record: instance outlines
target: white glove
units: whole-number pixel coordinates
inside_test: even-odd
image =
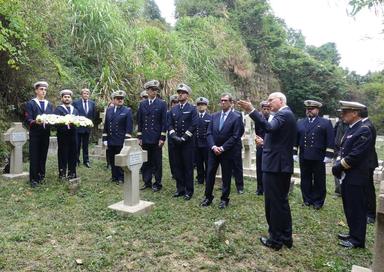
[[[107,146],[108,144],[108,142],[107,141],[103,141],[104,146]]]
[[[327,163],[332,163],[332,158],[328,157],[325,157],[323,161],[324,163],[329,164]]]
[[[293,160],[296,162],[300,161],[299,160],[298,155],[293,155]]]

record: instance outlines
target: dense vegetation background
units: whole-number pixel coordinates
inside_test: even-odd
[[[22,119],[24,102],[33,96],[32,82],[44,79],[50,83],[48,96],[51,101],[58,103],[58,90],[69,87],[77,92],[84,86],[89,86],[100,109],[107,104],[109,95],[113,90],[120,89],[127,91],[129,107],[136,108],[141,87],[147,79],[159,79],[163,86],[162,95],[166,98],[174,92],[174,88],[180,81],[189,84],[193,90],[192,99],[204,94],[211,102],[210,108],[215,111],[219,94],[225,91],[231,92],[238,98],[246,97],[258,102],[270,92],[280,90],[287,94],[289,104],[298,116],[304,115],[302,103],[306,99],[316,99],[324,102],[323,114],[336,115],[338,99],[355,99],[368,105],[371,115],[379,130],[383,133],[384,81],[384,71],[360,75],[339,67],[340,57],[335,44],[330,42],[318,47],[307,45],[301,32],[290,28],[280,19],[274,16],[267,0],[176,0],[177,23],[173,28],[164,21],[154,0],[0,0],[0,132],[9,127],[9,122]],[[382,1],[350,1],[353,14],[365,6],[380,6]],[[5,144],[0,141],[0,162],[6,154]]]

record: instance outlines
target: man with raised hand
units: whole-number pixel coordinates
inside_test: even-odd
[[[294,115],[291,110],[287,105],[286,96],[280,92],[275,92],[270,94],[267,101],[271,110],[274,114],[269,122],[258,112],[255,109],[249,101],[240,100],[238,103],[249,115],[255,122],[255,126],[262,128],[265,132],[265,137],[263,143],[262,165],[263,177],[265,208],[266,219],[269,226],[269,237],[260,237],[260,242],[265,246],[279,251],[284,245],[291,249],[293,244],[292,235],[292,221],[290,208],[288,198],[291,176],[293,172],[293,148],[295,143],[296,131],[296,120]]]

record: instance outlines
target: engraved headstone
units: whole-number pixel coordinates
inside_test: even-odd
[[[139,193],[139,171],[143,163],[147,161],[147,151],[143,151],[139,145],[136,138],[132,138],[130,139],[126,139],[124,146],[119,155],[115,155],[115,164],[121,167],[124,171],[124,178],[123,193],[124,197],[122,201],[109,206],[109,208],[115,210],[124,215],[133,214],[135,215],[149,212],[153,208],[154,203],[146,201],[140,200]]]
[[[22,123],[18,122],[14,122],[11,128],[7,130],[7,132],[3,134],[3,140],[11,146],[10,161],[10,172],[2,176],[8,179],[11,179],[23,177],[29,177],[29,172],[23,172],[23,166],[22,149],[24,145],[28,139],[28,135],[26,130],[22,127]]]

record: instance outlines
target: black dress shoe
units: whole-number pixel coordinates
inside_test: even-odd
[[[124,183],[124,181],[122,180],[117,180],[116,183],[118,185],[120,185]]]
[[[200,206],[205,207],[207,207],[211,205],[212,203],[212,199],[206,198],[200,203]]]
[[[159,186],[152,186],[152,188],[153,192],[157,192],[161,190],[163,188]]]
[[[35,181],[31,181],[30,186],[31,184],[31,188],[36,188],[37,187],[39,183]]]
[[[222,209],[226,208],[228,206],[229,202],[228,201],[224,201],[222,200],[219,205],[219,208]]]
[[[322,207],[322,205],[316,204],[314,204],[313,207],[315,210],[320,210]]]
[[[353,248],[363,248],[365,247],[361,245],[357,245],[353,243],[349,240],[341,240],[339,243],[340,246],[350,249]]]
[[[84,165],[85,167],[90,168],[91,168],[90,163],[89,162],[85,162]]]
[[[260,237],[260,241],[262,244],[263,245],[270,248],[274,249],[276,251],[280,250],[282,248],[282,244],[277,244],[273,242],[268,238],[264,237]]]
[[[256,191],[256,195],[260,196],[264,194],[263,193],[262,191]]]
[[[185,195],[185,192],[178,192],[174,193],[173,197],[181,197]]]
[[[238,194],[244,194],[244,190],[243,189],[239,189],[238,192]]]
[[[148,188],[152,188],[152,186],[150,185],[144,185],[144,186],[140,188],[140,190],[144,190]]]
[[[187,201],[191,199],[193,197],[191,195],[187,194],[185,196],[184,194],[184,199]]]
[[[307,206],[308,207],[312,205],[308,202],[305,202],[301,205],[303,206]]]
[[[293,240],[292,239],[290,240],[283,240],[283,244],[288,248],[290,248],[288,249],[292,248],[293,244]]]
[[[343,240],[347,240],[351,237],[349,236],[351,235],[347,234],[340,233],[337,235],[338,239]]]
[[[371,217],[367,217],[367,224],[374,224],[375,222],[375,218]]]

